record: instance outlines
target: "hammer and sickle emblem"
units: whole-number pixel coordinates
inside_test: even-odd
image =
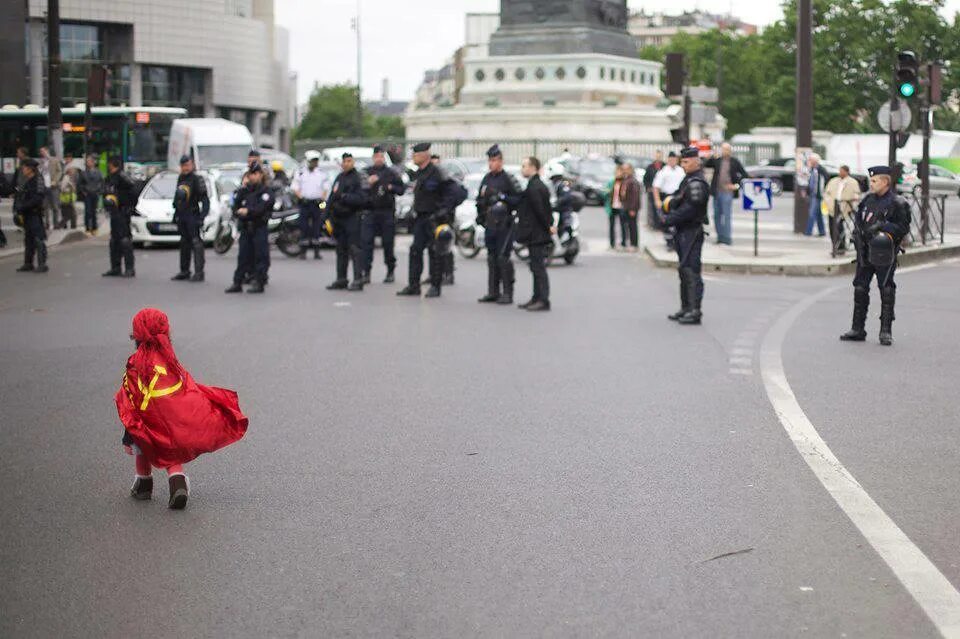
[[[182,380],[178,380],[177,383],[169,387],[157,389],[156,385],[161,376],[167,375],[167,369],[160,365],[154,365],[155,374],[150,382],[148,387],[145,387],[140,379],[137,380],[138,387],[143,396],[140,408],[144,412],[147,408],[151,399],[171,395],[181,388],[182,384]]]

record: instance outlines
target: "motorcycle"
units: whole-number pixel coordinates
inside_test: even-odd
[[[235,219],[231,215],[225,219],[222,216],[218,221],[217,230],[212,245],[215,252],[220,255],[226,254],[232,247],[235,242],[239,237],[239,229]]]
[[[567,265],[573,265],[580,251],[579,231],[580,225],[578,212],[573,211],[568,214],[568,225],[561,233],[552,235],[553,246],[545,261],[548,266],[555,260],[562,259]],[[529,261],[529,251],[528,246],[515,242],[514,251],[520,261]],[[553,224],[556,228],[559,223],[559,213],[553,212]]]
[[[457,227],[455,237],[457,249],[461,256],[468,259],[476,257],[484,247],[485,235],[485,228],[474,220],[470,220],[463,223]]]

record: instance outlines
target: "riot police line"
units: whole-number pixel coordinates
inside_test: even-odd
[[[427,142],[413,146],[413,168],[407,173],[413,184],[413,242],[409,255],[407,284],[396,295],[421,296],[421,283],[429,283],[425,298],[441,297],[442,286],[452,284],[453,245],[460,244],[465,255],[476,256],[482,243],[487,250],[487,291],[479,303],[513,304],[515,278],[513,254],[528,262],[535,283],[532,299],[519,307],[529,310],[550,310],[549,285],[545,265],[556,256],[572,263],[579,251],[577,213],[584,202],[564,178],[562,165],[542,167],[536,157],[525,158],[522,171],[528,185],[522,190],[515,177],[504,171],[502,153],[496,144],[488,150],[488,169],[476,197],[477,220],[457,227],[454,210],[468,197],[464,186],[444,173]],[[375,237],[381,237],[388,284],[395,281],[395,198],[407,189],[398,173],[383,164],[383,149],[376,147],[373,164],[362,175],[347,152],[341,158],[341,172],[328,188],[311,176],[319,156],[311,153],[293,183],[300,210],[292,212],[288,194],[269,178],[255,151],[251,151],[247,170],[232,200],[232,217],[225,235],[231,242],[213,243],[223,253],[235,239],[239,246],[237,265],[229,292],[263,293],[269,281],[269,224],[280,207],[277,243],[286,254],[304,257],[312,247],[317,259],[323,237],[336,245],[336,274],[328,290],[362,291],[371,281]],[[910,207],[892,186],[889,166],[869,168],[870,192],[861,201],[854,216],[854,243],[857,253],[852,324],[842,341],[865,341],[871,282],[876,278],[880,295],[880,344],[891,345],[896,293],[895,273],[901,244],[910,227]],[[675,193],[663,199],[661,223],[672,230],[678,261],[680,309],[667,317],[682,325],[699,325],[703,318],[702,254],[710,188],[704,176],[698,149],[691,147],[682,150],[680,162],[685,175]],[[180,267],[172,280],[204,282],[205,257],[200,228],[210,206],[203,179],[196,175],[191,157],[183,156],[173,202],[174,220],[180,233]],[[123,172],[121,158],[112,157],[104,184],[104,203],[111,220],[108,278],[136,276],[131,225],[138,193],[135,182]],[[42,194],[35,160],[23,161],[17,188],[2,183],[0,195],[14,195],[15,222],[24,230],[24,263],[17,271],[48,273],[46,238],[42,220]],[[425,253],[428,259],[428,278],[422,281]],[[552,190],[539,177],[545,172]]]

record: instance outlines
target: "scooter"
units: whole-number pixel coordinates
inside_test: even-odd
[[[546,265],[550,265],[555,260],[562,259],[567,265],[573,265],[580,251],[579,232],[580,225],[578,212],[572,211],[568,214],[568,225],[561,233],[552,235],[553,248],[546,258]],[[529,251],[528,246],[515,242],[514,251],[518,259],[525,262],[529,261]],[[556,229],[559,223],[559,213],[553,212],[553,224]]]

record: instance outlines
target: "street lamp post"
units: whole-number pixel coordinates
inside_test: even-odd
[[[357,105],[356,136],[360,139],[363,135],[363,113],[362,90],[362,70],[361,47],[361,31],[360,18],[361,0],[357,0],[357,7],[356,16],[354,20],[354,27],[356,34],[357,75]]]
[[[797,68],[795,113],[796,143],[797,148],[812,148],[813,110],[814,106],[813,91],[812,56],[812,21],[813,17],[812,0],[799,0],[797,4]],[[794,194],[794,233],[804,232],[807,213],[806,198],[802,196],[803,192],[795,183]],[[798,176],[802,167],[797,166]]]

